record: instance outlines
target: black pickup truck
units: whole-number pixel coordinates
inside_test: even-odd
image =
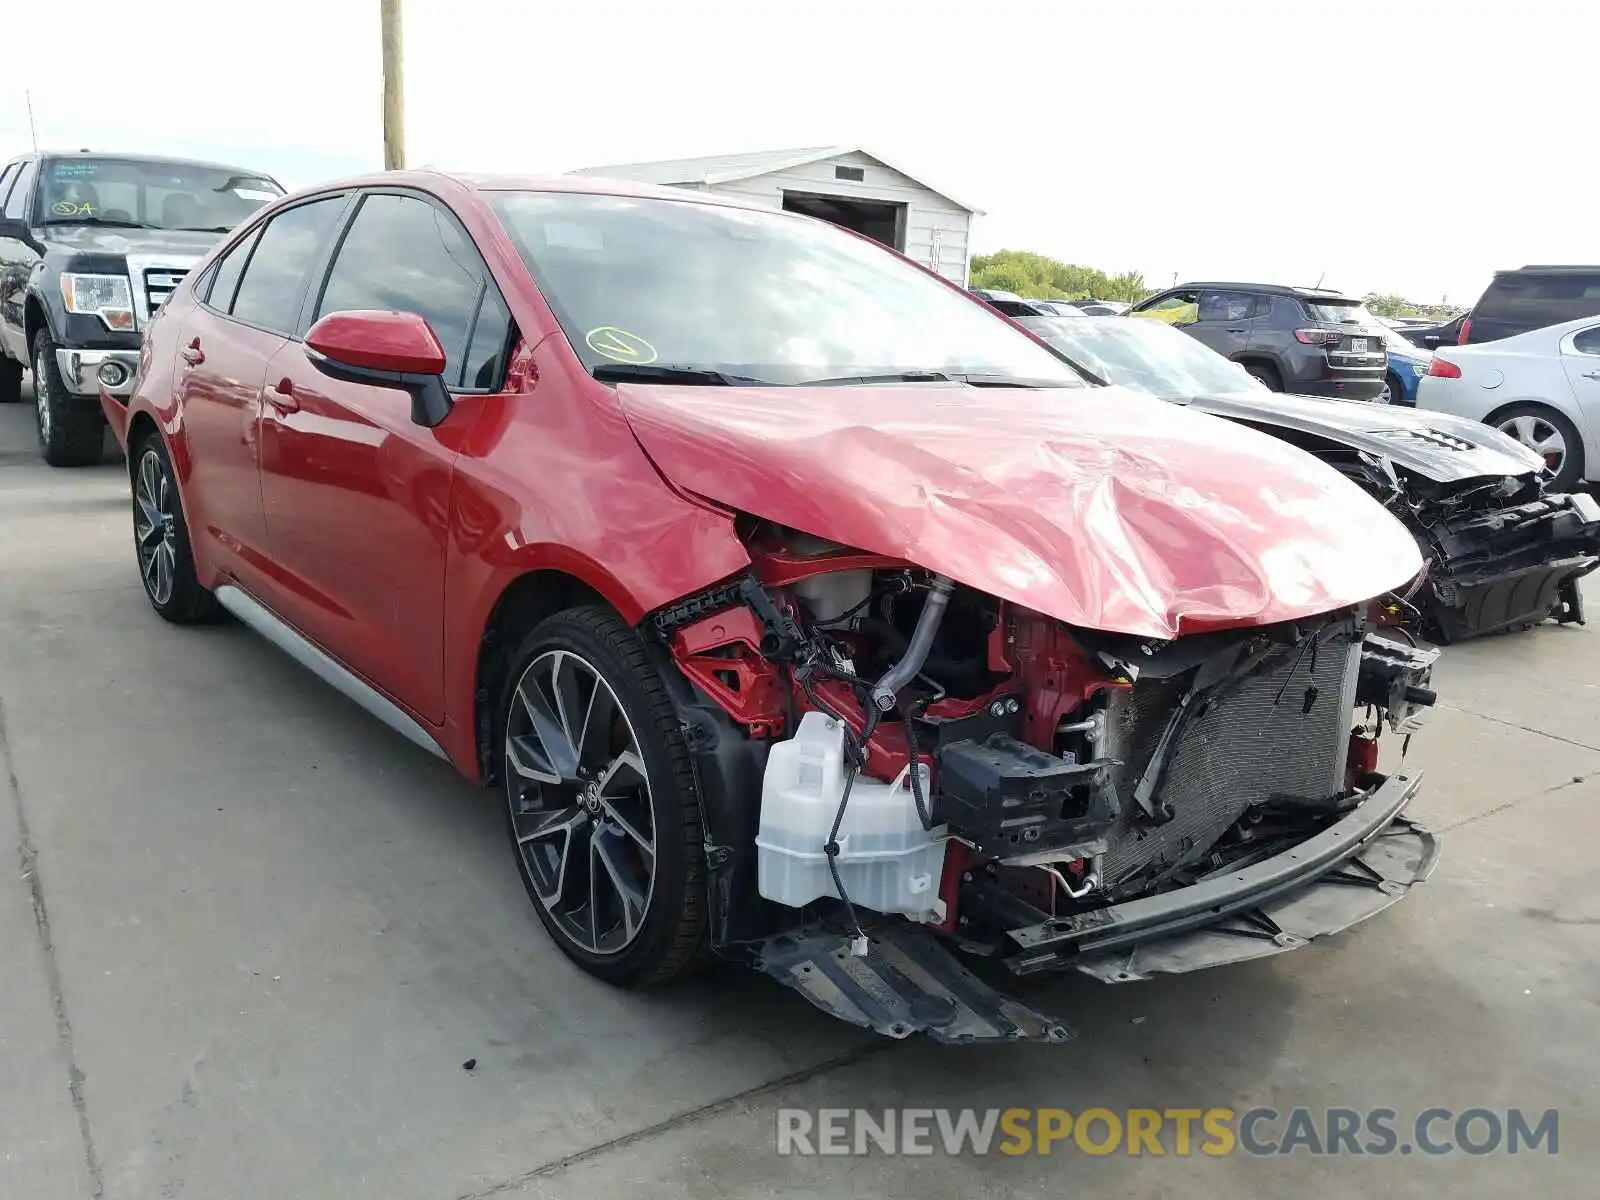
[[[213,163],[87,152],[19,156],[0,169],[0,403],[19,402],[24,368],[33,370],[41,454],[53,466],[78,466],[100,461],[104,420],[98,402],[99,389],[126,396],[136,374],[142,328],[191,267],[227,231],[261,205],[284,193],[277,181],[257,171]]]

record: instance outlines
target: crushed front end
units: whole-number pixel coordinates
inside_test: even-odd
[[[1005,980],[1069,967],[1114,982],[1279,952],[1349,926],[1394,902],[1433,869],[1434,838],[1404,816],[1420,776],[1378,772],[1378,738],[1408,735],[1434,700],[1429,678],[1438,652],[1399,630],[1371,628],[1363,605],[1295,621],[1151,639],[1078,628],[902,562],[753,521],[746,530],[753,572],[655,615],[654,625],[683,682],[681,701],[707,828],[714,944],[723,955],[744,957],[834,1015],[894,1037],[921,1030],[943,1041],[1069,1038],[1068,1027],[1008,996]]]
[[[1587,494],[1547,493],[1536,474],[1473,477],[1442,482],[1373,457],[1354,464],[1358,479],[1411,529],[1426,560],[1426,572],[1396,604],[1414,629],[1443,645],[1489,634],[1524,629],[1547,620],[1583,624],[1585,617],[1579,581],[1600,565],[1600,504]]]

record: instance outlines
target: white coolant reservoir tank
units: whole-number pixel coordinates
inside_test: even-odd
[[[763,784],[758,837],[758,889],[765,898],[799,908],[822,897],[838,897],[825,850],[844,786],[846,770],[843,725],[814,710],[803,715],[795,737],[775,743],[769,753]],[[849,899],[856,907],[933,923],[944,920],[944,906],[938,896],[947,832],[943,826],[925,831],[916,808],[908,768],[891,784],[862,775],[854,781],[837,839],[840,849],[836,865]],[[930,792],[931,776],[925,763],[918,766],[925,798]]]

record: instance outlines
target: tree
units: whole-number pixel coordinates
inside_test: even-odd
[[[1413,306],[1401,296],[1393,294],[1368,293],[1365,299],[1366,306],[1373,315],[1395,317],[1409,314]]]
[[[1027,298],[1054,299],[1096,298],[1135,302],[1151,293],[1139,272],[1125,272],[1113,278],[1095,268],[1066,263],[1031,251],[1002,250],[992,254],[973,257],[970,278],[972,287],[1013,292]]]

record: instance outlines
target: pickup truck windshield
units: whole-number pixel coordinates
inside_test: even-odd
[[[930,377],[1032,386],[1077,387],[1083,382],[1051,353],[980,304],[867,241],[805,217],[690,201],[576,193],[494,192],[491,200],[578,356],[590,371],[616,364],[637,364],[771,384],[859,381],[886,385]]]
[[[106,224],[120,227],[223,232],[233,227],[259,207],[283,194],[283,189],[268,177],[224,167],[135,158],[63,157],[44,160],[35,217],[42,224]]]

